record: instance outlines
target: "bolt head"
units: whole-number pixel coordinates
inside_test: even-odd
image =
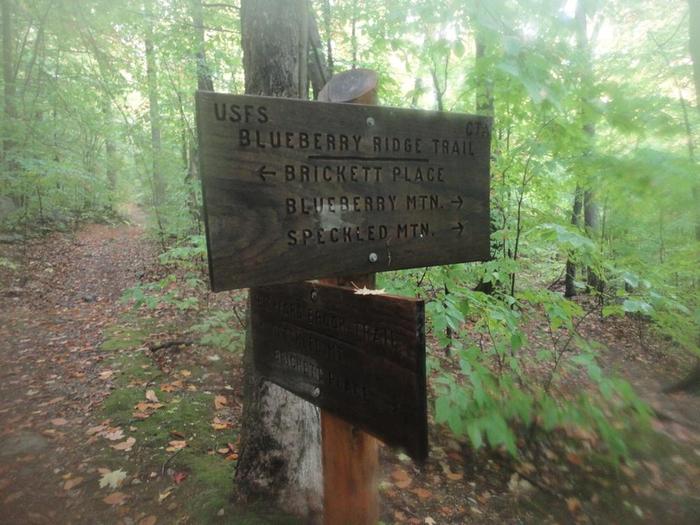
[[[373,253],[370,253],[368,258],[371,263],[374,263],[378,261],[378,256],[376,253],[372,252]]]
[[[367,126],[371,127],[375,125],[375,121],[373,117],[367,117],[366,122]]]

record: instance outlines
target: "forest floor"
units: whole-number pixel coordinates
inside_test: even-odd
[[[295,523],[290,519],[261,508],[239,509],[231,500],[233,472],[237,457],[237,427],[241,412],[241,338],[234,337],[224,349],[204,344],[192,326],[202,322],[202,311],[244,311],[245,293],[199,294],[199,311],[170,304],[137,309],[119,299],[127,288],[163,278],[170,271],[159,264],[153,244],[146,238],[137,213],[131,213],[135,224],[88,225],[73,234],[55,234],[20,245],[0,245],[3,259],[15,264],[0,264],[0,521],[10,524],[117,523],[123,525],[187,523]],[[603,365],[628,379],[657,414],[650,429],[630,438],[634,446],[631,459],[615,468],[597,459],[595,437],[580,436],[578,449],[557,436],[541,437],[525,445],[518,461],[496,451],[474,451],[432,423],[430,459],[420,466],[398,452],[382,448],[382,519],[384,523],[434,524],[503,523],[697,523],[700,515],[700,397],[684,393],[662,394],[662,386],[678,378],[686,365],[633,319],[606,319],[591,315],[580,327],[582,334],[604,344]],[[534,339],[541,327],[534,317],[529,328]],[[449,360],[432,341],[428,351]]]

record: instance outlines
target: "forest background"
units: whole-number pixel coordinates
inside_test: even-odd
[[[700,175],[696,158],[700,75],[700,4],[697,0],[666,2],[647,0],[516,0],[476,1],[325,0],[308,2],[308,77],[303,95],[313,98],[332,73],[360,66],[378,71],[381,105],[494,115],[491,178],[492,261],[389,273],[380,276],[380,288],[426,299],[431,333],[441,353],[428,356],[435,419],[477,448],[485,444],[518,454],[519,436],[576,425],[598,435],[611,462],[626,456],[630,445],[627,431],[645,423],[651,412],[625,381],[600,369],[601,345],[578,334],[579,324],[588,317],[626,316],[635,321],[639,338],[657,337],[687,365],[688,379],[675,387],[698,388],[700,305],[697,290],[700,273]],[[178,269],[166,278],[134,287],[126,294],[138,307],[153,308],[164,301],[197,314],[216,344],[226,346],[231,312],[203,309],[196,294],[207,286],[193,92],[199,88],[234,93],[245,91],[240,6],[235,2],[2,0],[2,171],[0,175],[0,220],[3,243],[21,242],[43,233],[74,228],[83,221],[117,221],[122,204],[136,202],[148,213],[148,233],[159,248],[162,262]],[[525,320],[535,311],[543,315],[542,341],[527,331]],[[576,393],[565,385],[578,380],[589,387]],[[0,254],[0,267],[16,264]]]

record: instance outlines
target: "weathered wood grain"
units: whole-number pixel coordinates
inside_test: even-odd
[[[295,283],[255,288],[251,290],[251,321],[254,332],[254,360],[257,371],[267,379],[376,436],[388,444],[405,448],[410,456],[420,460],[427,456],[427,419],[424,324],[424,304],[420,300],[384,295],[357,295],[353,289],[318,283]]]
[[[489,259],[489,176],[490,118],[476,116],[350,104],[338,104],[201,92],[197,93],[197,116],[211,283],[214,291],[315,278]]]

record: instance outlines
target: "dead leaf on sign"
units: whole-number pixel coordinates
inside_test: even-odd
[[[364,287],[360,288],[356,288],[354,291],[355,294],[360,295],[382,295],[386,294],[385,289],[368,289],[367,287]]]

